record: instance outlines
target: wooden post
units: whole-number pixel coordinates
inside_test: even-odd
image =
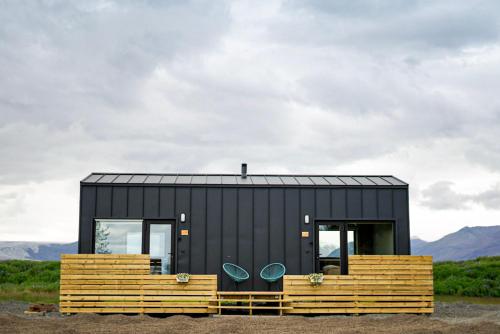
[[[217,293],[218,299],[217,297],[218,303],[218,314],[221,315],[222,313],[222,309],[221,304],[222,306],[221,300],[222,296],[218,294]]]
[[[282,305],[283,296],[281,293],[279,296],[278,294],[279,302],[279,315],[282,316],[283,314],[283,303]]]
[[[249,314],[252,315],[253,315],[252,302],[253,298],[251,292],[248,296],[249,300]]]

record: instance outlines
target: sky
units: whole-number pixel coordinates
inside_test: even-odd
[[[248,162],[249,173],[375,174],[394,175],[409,183],[411,235],[430,241],[467,226],[500,225],[500,2],[496,1],[261,1],[0,1],[0,240],[19,240],[68,242],[77,240],[79,181],[92,172],[162,172],[239,173],[240,162]]]

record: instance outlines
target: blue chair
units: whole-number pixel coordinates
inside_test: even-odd
[[[248,272],[244,269],[234,264],[230,263],[224,263],[223,265],[223,269],[226,274],[233,280],[237,283],[243,282],[249,278],[249,276]]]
[[[286,269],[284,265],[280,263],[272,263],[267,265],[262,269],[260,273],[260,277],[264,280],[270,283],[275,282],[285,275]]]

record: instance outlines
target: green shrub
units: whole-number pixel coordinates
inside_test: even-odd
[[[58,297],[60,265],[59,261],[38,261],[16,260],[11,260],[7,261],[0,261],[0,299],[5,300],[21,300],[33,302],[57,302]]]
[[[492,257],[480,257],[474,260],[455,262],[448,261],[434,264],[434,289],[436,294],[443,295],[453,295],[477,297],[489,296],[490,297],[500,297],[500,256]]]

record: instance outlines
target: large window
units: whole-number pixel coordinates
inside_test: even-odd
[[[95,254],[141,254],[142,250],[142,220],[96,220],[95,229]]]
[[[378,222],[374,223],[368,222],[362,222],[358,223],[352,223],[348,224],[348,255],[394,255],[394,240],[393,225],[392,223]]]

